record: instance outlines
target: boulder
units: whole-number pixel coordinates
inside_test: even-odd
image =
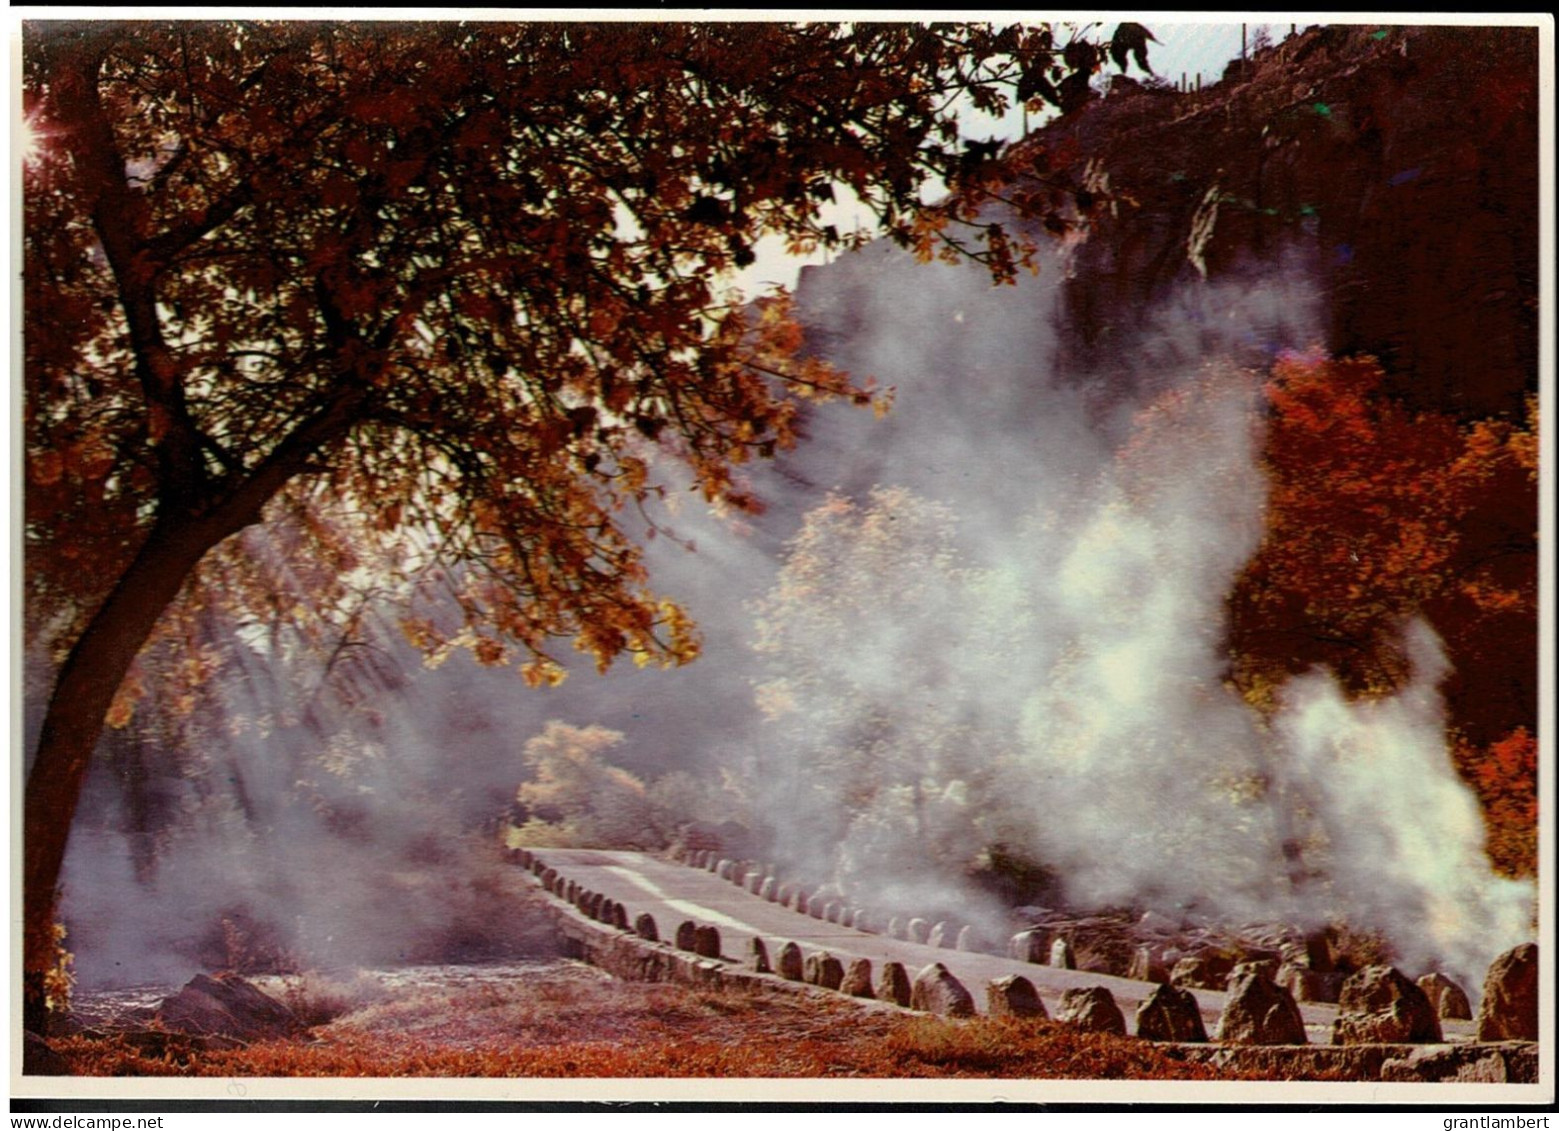
[[[910,1006],[913,994],[913,988],[904,965],[896,960],[885,963],[877,985],[876,995],[878,999],[906,1007]]]
[[[987,985],[987,1013],[992,1017],[1006,1017],[1024,1019],[1033,1018],[1048,1019],[1048,1013],[1032,982],[1020,975],[1007,975],[990,981]]]
[[[806,913],[813,919],[822,920],[828,903],[824,896],[820,894],[815,894],[807,901]]]
[[[828,922],[838,924],[841,918],[844,909],[842,904],[836,901],[830,901],[825,905],[823,918]]]
[[[619,930],[629,930],[630,926],[627,909],[622,903],[614,903],[613,908],[613,916],[612,925]]]
[[[802,981],[804,976],[804,964],[801,949],[794,941],[787,941],[781,948],[777,957],[776,970],[782,978],[792,981]]]
[[[959,930],[955,942],[956,949],[965,952],[986,952],[989,948],[988,940],[973,925],[966,925]]]
[[[1416,983],[1429,1000],[1437,1015],[1443,1020],[1472,1020],[1473,1016],[1467,994],[1457,983],[1442,973],[1432,972],[1419,978]]]
[[[1477,1037],[1479,1041],[1536,1041],[1538,1037],[1538,954],[1536,943],[1524,943],[1499,955],[1491,965],[1484,984],[1482,1001],[1477,1016]]]
[[[747,887],[752,894],[760,894],[763,889],[763,885],[767,882],[772,883],[771,879],[765,877],[761,871],[755,871],[748,876]]]
[[[809,900],[808,893],[803,890],[798,888],[795,893],[794,902],[794,909],[797,913],[805,915],[809,913]]]
[[[951,943],[950,926],[944,921],[938,921],[930,929],[927,936],[927,945],[938,948],[946,947]]]
[[[693,951],[696,945],[697,925],[690,921],[684,921],[678,925],[674,937],[676,949],[687,951]]]
[[[1019,961],[1037,964],[1043,964],[1049,956],[1049,932],[1043,928],[1032,928],[1013,935],[1008,943],[1008,956]]]
[[[1423,990],[1393,967],[1386,965],[1374,965],[1352,974],[1343,985],[1331,1038],[1333,1045],[1363,1044],[1442,1043],[1443,1037],[1437,1014]]]
[[[747,965],[757,973],[767,974],[772,972],[768,957],[766,946],[762,938],[754,936],[749,942]]]
[[[1290,992],[1255,970],[1247,972],[1230,984],[1226,1003],[1219,1022],[1216,1039],[1223,1043],[1250,1045],[1295,1045],[1308,1043],[1300,1011]]]
[[[1248,972],[1258,972],[1270,980],[1275,980],[1280,967],[1279,960],[1275,957],[1244,960],[1237,962],[1229,976],[1229,981],[1237,978]]]
[[[902,940],[907,938],[906,925],[904,920],[898,916],[894,916],[889,919],[887,926],[887,933],[890,938]]]
[[[1071,946],[1065,938],[1057,938],[1052,941],[1049,954],[1048,965],[1063,969],[1076,969],[1076,960]]]
[[[774,878],[771,876],[764,879],[761,884],[757,894],[762,898],[769,902],[775,902],[777,899],[777,894],[778,886]]]
[[[794,904],[795,890],[794,886],[788,883],[781,883],[778,887],[776,893],[776,900],[782,907],[791,908]]]
[[[246,1041],[287,1036],[300,1030],[303,1026],[287,1006],[262,992],[251,983],[235,975],[208,976],[200,973],[191,979],[179,992],[165,999],[156,1007],[155,1018],[164,1029],[187,1033],[224,1036]]]
[[[915,978],[911,989],[910,1008],[943,1016],[970,1017],[976,1013],[972,996],[959,980],[942,963],[938,962],[924,967]]]
[[[1176,962],[1170,972],[1169,983],[1181,988],[1201,988],[1223,991],[1229,983],[1235,964],[1231,957],[1218,951],[1204,951],[1184,956]]]
[[[1149,945],[1142,945],[1135,948],[1126,976],[1133,980],[1162,983],[1169,981],[1169,974],[1163,960],[1163,953],[1159,948]]]
[[[865,958],[854,958],[846,970],[839,987],[841,993],[851,996],[863,998],[871,998],[875,996],[872,987],[872,972],[870,960]]]
[[[704,925],[696,928],[693,951],[701,957],[712,958],[719,958],[721,954],[721,941],[718,929],[713,926]]]
[[[23,1074],[30,1076],[62,1076],[71,1074],[69,1065],[65,1058],[58,1052],[41,1036],[31,1031],[25,1031],[23,1053]]]
[[[1336,1003],[1339,999],[1343,983],[1346,979],[1344,975],[1330,972],[1319,972],[1303,965],[1283,964],[1279,969],[1274,981],[1288,990],[1298,1002]]]
[[[844,978],[844,969],[838,958],[827,952],[819,952],[807,956],[804,965],[804,981],[831,990],[838,990]]]
[[[906,938],[912,942],[925,944],[929,936],[929,925],[924,919],[916,917],[910,919],[906,926]]]
[[[1086,1031],[1126,1035],[1125,1019],[1108,988],[1100,986],[1070,988],[1062,992],[1054,1020]]]
[[[1140,1003],[1136,1012],[1136,1035],[1147,1040],[1202,1043],[1207,1041],[1206,1030],[1196,998],[1190,991],[1167,984],[1159,984],[1149,997]]]
[[[653,942],[658,942],[659,938],[657,925],[652,915],[648,913],[641,913],[634,919],[634,931],[640,938]]]

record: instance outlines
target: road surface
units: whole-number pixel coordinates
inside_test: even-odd
[[[1135,1031],[1135,1009],[1153,990],[1155,984],[1092,972],[1062,969],[991,955],[940,948],[861,931],[812,917],[763,898],[711,872],[636,852],[598,850],[538,848],[530,852],[563,878],[625,906],[630,924],[642,912],[654,917],[661,939],[668,940],[684,920],[720,929],[722,956],[740,963],[750,952],[750,939],[763,939],[772,963],[786,941],[795,941],[805,954],[826,950],[847,967],[855,957],[871,961],[874,981],[887,961],[901,962],[912,977],[930,963],[941,962],[969,989],[980,1012],[985,1012],[985,987],[990,980],[1019,973],[1033,982],[1051,1015],[1056,1012],[1062,991],[1074,987],[1103,986],[1109,989],[1127,1020],[1128,1032]],[[1301,1002],[1301,1011],[1311,1043],[1328,1044],[1335,1005]],[[1221,991],[1193,989],[1211,1037],[1226,999]],[[1445,1022],[1447,1039],[1456,1039],[1465,1023]]]

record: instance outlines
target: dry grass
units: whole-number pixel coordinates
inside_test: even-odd
[[[346,1011],[296,1040],[273,1041],[227,1050],[202,1049],[197,1041],[171,1034],[149,1046],[124,1036],[80,1035],[54,1042],[77,1074],[97,1076],[178,1075],[309,1077],[975,1077],[1120,1079],[1221,1079],[1229,1074],[1176,1060],[1168,1051],[1140,1041],[1079,1033],[1050,1023],[1026,1024],[980,1019],[959,1022],[874,1008],[836,996],[713,992],[672,985],[619,983],[586,966],[562,964],[521,980],[388,990],[352,983],[300,987],[297,995],[321,1016],[339,1007]]]

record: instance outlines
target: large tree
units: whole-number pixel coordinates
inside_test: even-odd
[[[799,338],[776,302],[757,315],[721,295],[719,278],[752,260],[759,236],[782,233],[797,249],[844,242],[821,208],[843,186],[899,239],[930,254],[967,224],[966,250],[1009,279],[1023,246],[976,211],[1000,187],[993,146],[961,141],[960,107],[1004,108],[1014,91],[1059,102],[1058,85],[1099,65],[1099,51],[1058,41],[1047,27],[824,25],[37,22],[24,26],[26,560],[28,646],[50,678],[24,799],[28,1022],[40,1020],[61,861],[88,762],[131,666],[180,600],[246,602],[245,616],[306,616],[330,589],[303,583],[301,601],[201,579],[255,540],[234,536],[262,524],[327,575],[385,562],[459,611],[455,621],[408,617],[407,635],[431,649],[464,642],[485,662],[518,662],[532,682],[558,678],[549,642],[568,638],[603,664],[625,650],[647,659],[688,659],[697,642],[682,613],[647,591],[634,536],[658,483],[655,462],[682,461],[709,501],[747,507],[734,466],[791,444],[797,396],[873,397],[870,390],[795,354]],[[962,189],[950,202],[927,204],[931,179]]]

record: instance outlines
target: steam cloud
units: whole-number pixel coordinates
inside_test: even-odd
[[[1320,670],[1291,683],[1270,726],[1224,684],[1224,598],[1261,539],[1266,482],[1259,466],[1262,408],[1255,371],[1281,350],[1312,346],[1314,299],[1300,261],[1235,284],[1190,283],[1103,379],[1081,380],[1057,371],[1048,335],[1060,262],[1014,289],[992,290],[976,270],[895,270],[891,263],[859,266],[867,293],[826,294],[851,310],[841,361],[900,387],[888,442],[866,459],[877,481],[903,486],[957,515],[957,568],[943,587],[887,596],[876,617],[850,626],[847,650],[815,657],[819,683],[851,684],[873,711],[895,699],[912,716],[927,695],[952,705],[975,749],[950,753],[906,727],[876,754],[894,784],[862,811],[842,783],[816,780],[829,758],[804,759],[788,775],[775,754],[768,805],[780,836],[800,865],[893,906],[960,907],[969,918],[993,917],[975,896],[956,891],[958,868],[981,842],[999,841],[1053,867],[1073,904],[1193,911],[1229,922],[1289,922],[1308,928],[1339,920],[1385,934],[1406,967],[1442,969],[1474,989],[1495,954],[1531,934],[1534,885],[1494,876],[1484,855],[1478,805],[1451,766],[1438,691],[1447,663],[1428,624],[1404,626],[1415,678],[1391,699],[1354,703]],[[771,744],[829,752],[850,746],[870,720],[787,716]],[[830,422],[829,448],[846,452],[872,442],[849,421]],[[938,687],[917,686],[913,656],[947,654]],[[1324,876],[1296,886],[1284,848],[1297,844]],[[905,786],[917,757],[923,796]],[[823,830],[846,830],[837,848]]]
[[[689,606],[708,638],[704,659],[687,670],[576,678],[557,691],[536,693],[459,661],[381,697],[385,720],[342,782],[361,792],[361,822],[343,830],[296,806],[184,828],[149,884],[134,879],[125,840],[110,831],[79,831],[66,866],[66,908],[84,981],[183,976],[191,970],[171,945],[229,905],[290,926],[290,942],[316,961],[395,961],[468,911],[473,897],[465,862],[418,846],[431,828],[461,826],[513,794],[522,743],[552,716],[625,730],[637,768],[742,772],[774,834],[773,856],[893,907],[954,907],[994,925],[999,910],[963,887],[963,868],[984,844],[1003,843],[1055,868],[1070,900],[1315,925],[1337,917],[1387,933],[1405,963],[1437,964],[1472,989],[1495,954],[1529,933],[1533,887],[1493,877],[1483,856],[1478,808],[1449,765],[1437,691],[1445,660],[1428,626],[1407,627],[1415,681],[1391,700],[1350,704],[1324,671],[1293,681],[1270,729],[1222,683],[1224,596],[1260,539],[1266,488],[1258,464],[1262,406],[1249,367],[1313,342],[1313,301],[1301,263],[1234,285],[1193,282],[1102,378],[1059,372],[1051,327],[1061,260],[1014,288],[993,288],[978,268],[922,267],[881,246],[844,259],[803,289],[803,312],[834,361],[899,389],[887,421],[840,409],[816,412],[800,452],[758,475],[772,511],[743,537],[690,512],[672,520],[700,546],[692,556],[660,542],[650,549],[656,586]],[[782,542],[831,489],[865,503],[880,484],[879,502],[955,531],[910,591],[885,585],[881,607],[852,623],[847,646],[817,649],[810,662],[816,680],[850,686],[860,708],[756,718],[752,689],[774,675],[750,655],[753,599],[770,590]],[[291,796],[299,753],[255,733],[222,740],[252,806]],[[1297,836],[1326,867],[1325,882],[1294,888],[1282,847]],[[202,788],[230,794],[235,784],[215,770]],[[849,756],[875,728],[881,736],[865,760]],[[424,877],[411,887],[385,882],[399,870]],[[117,805],[100,781],[99,805]]]

